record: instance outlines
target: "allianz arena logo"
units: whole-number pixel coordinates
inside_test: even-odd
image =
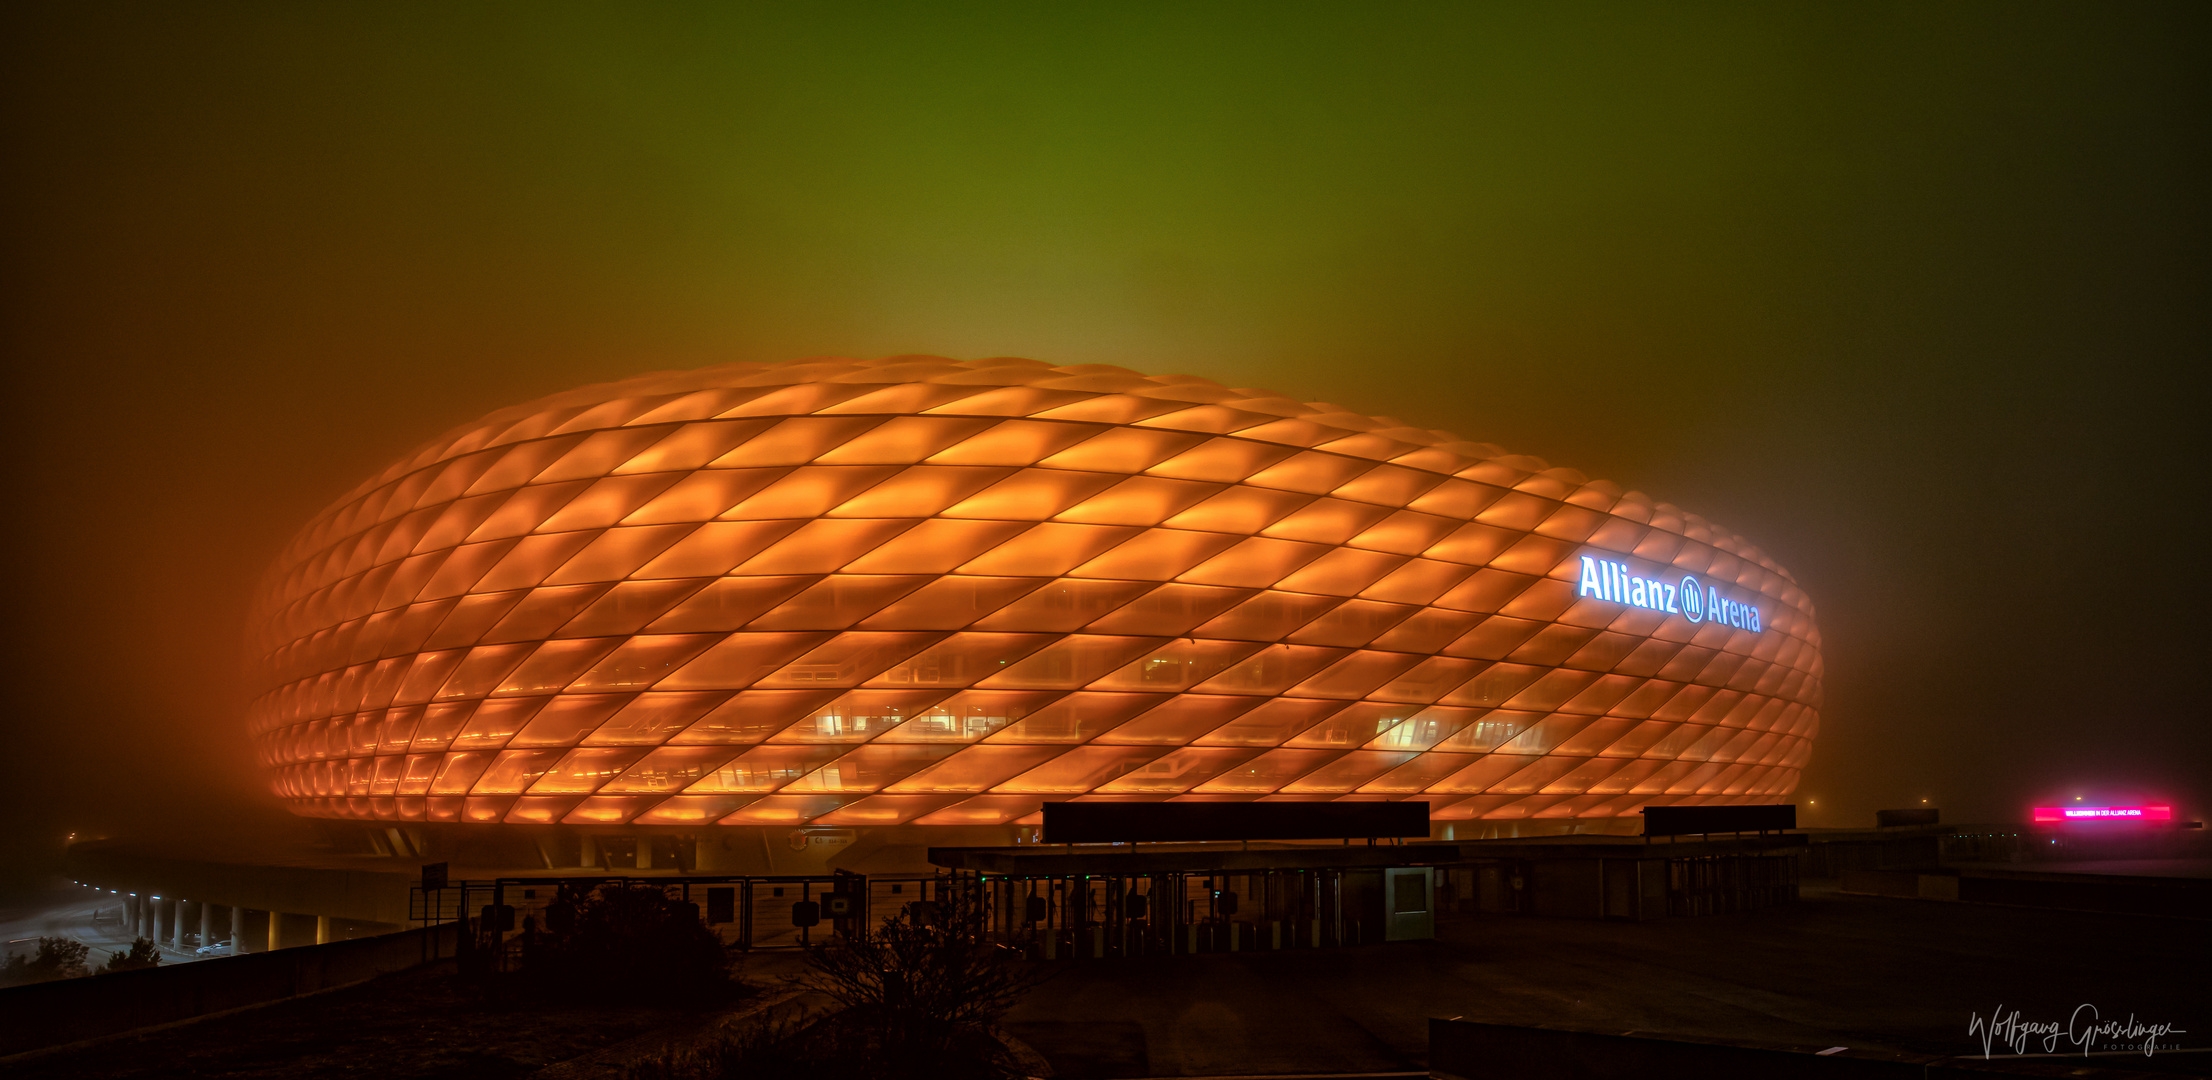
[[[1586,554],[1580,558],[1579,596],[1681,616],[1693,623],[1714,622],[1755,633],[1763,632],[1763,619],[1760,607],[1724,598],[1719,587],[1703,583],[1694,575],[1683,575],[1678,582],[1636,575],[1626,564]]]

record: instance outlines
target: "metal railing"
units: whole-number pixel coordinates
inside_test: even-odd
[[[638,877],[611,875],[454,880],[438,888],[411,887],[409,916],[416,925],[462,924],[461,941],[500,971],[519,970],[529,949],[551,928],[551,908],[564,894],[576,899],[598,890],[656,889],[675,903],[693,906],[702,922],[731,948],[743,951],[803,948],[835,935],[869,927],[916,901],[943,901],[947,890],[963,889],[986,938],[1041,960],[1335,947],[1382,940],[1381,924],[1358,917],[1365,905],[1347,894],[1346,875],[1333,869],[1204,874],[1010,876],[962,872],[934,875],[828,875]]]
[[[551,908],[565,895],[577,900],[604,890],[656,889],[674,903],[693,906],[701,920],[728,947],[742,951],[803,948],[829,935],[869,926],[912,900],[929,899],[949,878],[932,875],[866,876],[839,871],[824,875],[690,875],[680,878],[615,875],[510,877],[449,881],[440,886],[411,885],[409,918],[416,925],[462,924],[464,946],[486,951],[496,970],[514,970],[530,945],[551,928]]]
[[[1383,926],[1378,920],[1360,917],[1370,904],[1380,911],[1381,873],[1328,869],[1137,874],[1011,875],[963,872],[954,877],[955,887],[970,889],[987,937],[1039,959],[1052,960],[1337,947],[1383,940]]]

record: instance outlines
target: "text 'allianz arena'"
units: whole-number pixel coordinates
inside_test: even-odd
[[[251,728],[277,791],[299,814],[368,820],[702,826],[1015,825],[1066,799],[1425,799],[1441,822],[1625,818],[1648,804],[1770,802],[1794,789],[1818,725],[1822,667],[1810,603],[1786,571],[1742,539],[1665,503],[1483,444],[1258,391],[1103,366],[908,358],[721,365],[588,387],[496,413],[438,439],[319,514],[287,547],[261,591],[250,631],[258,681]]]

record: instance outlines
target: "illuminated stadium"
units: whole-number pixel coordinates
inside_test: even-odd
[[[1810,602],[1785,570],[1744,539],[1664,502],[1482,443],[1263,391],[1095,365],[905,358],[726,365],[595,385],[504,410],[446,434],[361,485],[306,525],[270,570],[251,619],[252,734],[275,791],[299,815],[390,823],[498,823],[595,829],[961,826],[1018,838],[1047,802],[1069,800],[1425,800],[1440,837],[1621,826],[1646,805],[1776,802],[1795,788],[1818,726],[1822,666]]]

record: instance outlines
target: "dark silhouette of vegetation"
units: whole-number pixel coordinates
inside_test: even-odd
[[[45,982],[84,976],[89,973],[87,961],[89,947],[70,938],[41,936],[35,953],[12,955],[0,969],[0,985],[15,985]]]
[[[562,986],[563,991],[622,997],[691,995],[729,990],[734,954],[701,919],[696,905],[675,900],[655,886],[584,888],[564,886],[547,911],[547,926],[525,929],[526,970]]]
[[[1041,977],[1013,951],[991,944],[984,935],[984,912],[975,897],[949,889],[938,900],[912,904],[871,930],[836,935],[810,951],[810,971],[793,981],[798,987],[828,996],[842,1008],[807,1024],[791,1020],[753,1024],[715,1045],[637,1066],[631,1080],[996,1080],[1023,1075],[992,1025]]]
[[[880,1054],[877,1075],[947,1076],[980,1074],[972,1053],[957,1053],[965,1039],[994,1023],[1040,977],[1012,951],[990,942],[985,934],[985,913],[979,898],[966,889],[941,890],[937,900],[913,903],[872,930],[835,936],[810,953],[810,972],[799,981],[843,1004],[842,1026],[864,1036]]]
[[[158,967],[161,962],[161,956],[156,943],[144,937],[137,937],[127,951],[111,952],[110,958],[101,969],[101,974]]]

